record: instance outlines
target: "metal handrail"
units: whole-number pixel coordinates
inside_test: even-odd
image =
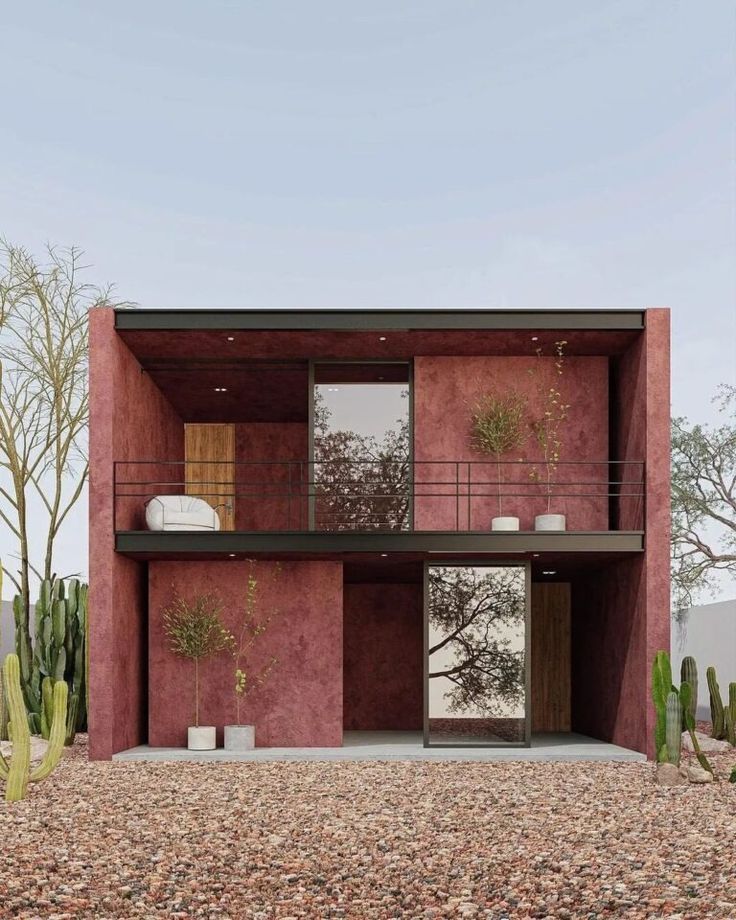
[[[294,502],[300,530],[305,516],[305,502],[309,504],[310,529],[325,529],[330,522],[339,527],[341,518],[350,518],[350,530],[372,530],[381,522],[413,530],[418,509],[437,499],[454,500],[455,530],[471,529],[472,511],[479,501],[484,505],[501,494],[504,503],[514,499],[593,499],[609,501],[609,522],[619,519],[622,500],[643,499],[633,508],[644,521],[645,479],[646,468],[643,460],[563,460],[555,464],[555,482],[550,485],[545,479],[489,477],[487,469],[518,467],[544,469],[544,460],[407,460],[369,460],[235,460],[225,463],[232,471],[233,479],[187,479],[186,472],[187,460],[122,460],[113,462],[114,524],[116,528],[118,501],[148,498],[162,490],[177,489],[207,499],[281,500],[285,503],[287,527],[278,529],[291,530]],[[153,466],[184,467],[184,478],[131,478],[126,467],[149,468]],[[369,468],[387,469],[396,464],[409,471],[404,482],[388,482]],[[566,470],[583,467],[607,467],[606,478],[584,476],[570,480],[565,477]],[[267,467],[281,472],[277,481],[262,476]],[[256,477],[238,478],[238,472],[244,468],[256,473]],[[331,466],[335,471],[336,477],[327,479],[320,473]],[[196,461],[198,465],[224,466],[222,461]],[[639,471],[640,478],[631,478],[627,466]],[[395,509],[381,507],[393,501],[399,504]],[[355,504],[341,510],[340,503]],[[424,465],[430,478],[421,475]],[[626,504],[627,513],[631,513],[632,504]],[[120,479],[120,471],[128,474]]]

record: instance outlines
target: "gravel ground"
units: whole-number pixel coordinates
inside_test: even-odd
[[[79,740],[50,779],[33,786],[28,800],[10,806],[0,801],[0,917],[114,917],[321,918],[530,917],[541,918],[736,918],[736,786],[724,781],[736,753],[712,758],[720,781],[706,786],[657,787],[651,763],[297,763],[197,764],[87,763],[84,739]]]

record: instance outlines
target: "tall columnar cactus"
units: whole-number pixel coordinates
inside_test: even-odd
[[[679,766],[681,757],[682,721],[683,717],[681,703],[677,691],[673,690],[667,695],[666,706],[666,743],[667,759],[669,763]]]
[[[50,774],[60,760],[63,750],[66,727],[66,716],[68,689],[65,681],[58,681],[53,687],[52,722],[48,746],[42,761],[35,769],[31,769],[30,752],[30,735],[27,714],[20,683],[20,662],[18,656],[11,654],[6,657],[3,669],[3,679],[10,717],[10,732],[12,739],[12,751],[9,762],[0,754],[0,777],[6,781],[6,801],[13,802],[23,799],[27,792],[28,783],[42,780]]]
[[[713,769],[705,755],[701,750],[695,731],[696,725],[695,720],[691,712],[692,689],[687,682],[682,682],[679,693],[681,706],[685,717],[686,727],[690,737],[693,749],[700,764],[704,769],[713,774]]]
[[[42,581],[34,614],[34,632],[33,643],[25,624],[23,597],[17,596],[14,601],[16,628],[16,650],[20,661],[21,683],[31,731],[49,738],[50,722],[44,706],[44,682],[48,679],[54,684],[59,681],[65,681],[69,689],[69,702],[67,716],[66,744],[72,743],[76,729],[86,723],[86,648],[87,626],[87,586],[74,579],[67,581],[56,579]]]
[[[681,666],[681,682],[687,682],[690,686],[692,690],[692,697],[690,709],[691,714],[694,720],[696,717],[698,694],[698,680],[697,665],[695,659],[691,656],[687,656],[682,659]],[[683,731],[686,727],[685,722],[685,716],[683,712]]]
[[[7,729],[8,721],[8,713],[5,693],[3,683],[2,675],[0,672],[0,742],[8,739]],[[2,563],[0,559],[0,602],[1,604],[2,593],[3,571]]]
[[[667,747],[666,720],[667,702],[668,695],[673,690],[670,657],[666,651],[658,651],[655,656],[652,674],[652,696],[656,712],[655,733],[655,752],[657,760],[661,762],[668,760]]]
[[[724,707],[724,717],[726,738],[732,746],[736,746],[736,681],[729,683],[729,696],[728,705]]]
[[[715,739],[724,739],[726,732],[726,727],[723,704],[717,679],[715,668],[711,666],[707,668],[706,673],[710,698],[711,724],[712,725],[711,736]]]

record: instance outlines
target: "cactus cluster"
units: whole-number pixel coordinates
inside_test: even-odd
[[[671,664],[669,654],[664,651],[658,651],[655,656],[652,675],[652,694],[656,712],[655,735],[655,747],[657,761],[679,765],[681,756],[681,740],[684,721],[685,730],[689,733],[695,754],[702,767],[713,774],[713,769],[700,748],[695,731],[695,727],[697,672],[695,661],[691,658],[684,661],[681,670],[682,681],[679,689],[672,684]]]
[[[29,782],[40,781],[49,775],[58,763],[62,755],[66,733],[68,687],[64,680],[57,681],[51,690],[51,678],[46,678],[43,682],[50,697],[50,730],[47,750],[42,760],[35,768],[31,769],[29,724],[20,681],[20,663],[17,655],[11,654],[6,657],[2,673],[5,697],[9,715],[9,733],[12,739],[12,751],[9,761],[0,754],[0,776],[6,783],[6,802],[15,802],[25,798]]]
[[[715,668],[710,666],[706,671],[710,700],[711,722],[711,736],[716,739],[726,739],[732,746],[736,746],[736,682],[729,683],[728,692],[728,704],[724,705],[717,679]]]
[[[87,586],[77,580],[45,579],[41,584],[39,597],[35,607],[33,641],[26,623],[25,602],[22,596],[16,596],[13,602],[16,632],[16,649],[19,660],[21,688],[27,711],[30,731],[49,739],[51,731],[50,700],[53,686],[58,682],[65,682],[69,691],[65,743],[72,744],[77,729],[83,727],[86,721]],[[51,682],[44,695],[44,682],[48,678]]]

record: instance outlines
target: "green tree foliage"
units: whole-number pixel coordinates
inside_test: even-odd
[[[714,589],[718,573],[725,572],[736,577],[736,386],[722,385],[714,401],[721,411],[722,421],[718,426],[690,424],[686,418],[675,418],[672,422],[672,588],[674,610],[681,615],[704,589]]]

